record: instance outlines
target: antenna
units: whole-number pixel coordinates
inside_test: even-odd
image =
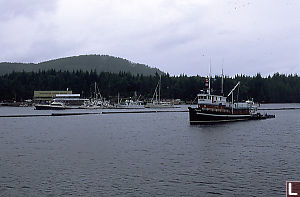
[[[159,87],[159,100],[158,100],[160,103],[161,95],[161,76],[160,74]]]
[[[95,81],[94,87],[95,85],[94,89],[95,87],[95,93],[94,91],[96,101],[98,99],[97,90],[97,85]]]
[[[224,85],[224,80],[223,67],[222,69],[222,75],[221,88],[221,94],[224,95],[224,87],[223,89]]]
[[[223,70],[224,58],[222,61],[222,74],[221,78],[222,76],[221,85],[221,95],[224,96],[224,77]]]
[[[212,93],[211,92],[211,57],[210,59],[210,64],[209,77],[209,81],[208,94]]]

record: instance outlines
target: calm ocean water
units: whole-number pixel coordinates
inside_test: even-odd
[[[190,126],[188,120],[188,113],[181,112],[175,113],[129,114],[102,114],[78,116],[51,117],[11,118],[0,118],[0,196],[160,196],[285,196],[285,180],[300,180],[300,110],[268,111],[277,117],[274,119],[239,122],[224,124],[200,126]],[[0,107],[0,115],[15,114],[46,114],[50,111],[36,111],[31,108]],[[274,105],[264,105],[264,107],[300,107],[299,104]],[[94,113],[102,110],[94,110]]]

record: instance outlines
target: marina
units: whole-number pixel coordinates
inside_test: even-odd
[[[300,43],[299,36],[300,0],[280,1],[265,0],[261,1],[179,1],[160,0],[156,1],[79,1],[13,1],[3,0],[1,4],[0,25],[1,29],[0,44],[1,55],[0,60],[0,197],[63,197],[67,196],[102,197],[231,197],[300,196],[300,172],[299,168],[300,154]]]
[[[41,114],[32,114],[8,115],[0,115],[0,118],[5,118],[28,117],[32,117],[51,116],[67,116],[82,115],[101,114],[128,114],[133,113],[131,114],[140,113],[164,113],[168,112],[169,113],[188,112],[187,110],[181,110],[171,111],[165,110],[161,111],[157,110],[153,111],[154,110],[149,110],[145,111],[113,111],[95,112],[87,112],[67,113],[59,113]]]

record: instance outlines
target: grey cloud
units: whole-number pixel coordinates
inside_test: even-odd
[[[125,58],[135,62],[143,63],[157,67],[171,74],[207,75],[210,58],[212,61],[214,74],[220,73],[224,58],[224,70],[227,75],[233,75],[240,73],[252,75],[259,72],[265,75],[275,72],[300,72],[300,37],[299,14],[300,1],[290,0],[288,5],[284,1],[258,0],[247,4],[246,0],[235,1],[201,0],[191,0],[187,1],[177,0],[156,0],[150,1],[130,0],[126,1],[114,0],[88,1],[80,0],[41,1],[37,0],[11,1],[5,0],[0,2],[0,28],[5,30],[0,33],[0,43],[1,61],[13,61],[36,62],[64,56],[94,53],[113,55]]]
[[[46,12],[55,10],[57,4],[57,0],[45,0],[47,1],[41,0],[1,0],[0,3],[0,20],[7,20],[20,16],[30,17],[34,16],[37,12]]]

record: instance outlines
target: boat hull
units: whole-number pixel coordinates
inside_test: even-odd
[[[193,108],[189,107],[189,116],[190,124],[209,124],[227,122],[231,122],[236,121],[247,120],[251,119],[251,115],[249,114],[234,114],[224,113],[218,112],[220,113],[214,112],[210,112],[199,110],[201,109]]]
[[[44,105],[35,105],[35,110],[62,110],[69,109],[67,107],[59,106]]]
[[[174,105],[170,104],[157,104],[147,103],[145,106],[145,108],[176,108]]]
[[[137,105],[133,104],[125,105],[118,104],[114,107],[117,109],[143,109],[146,107],[143,105]]]

